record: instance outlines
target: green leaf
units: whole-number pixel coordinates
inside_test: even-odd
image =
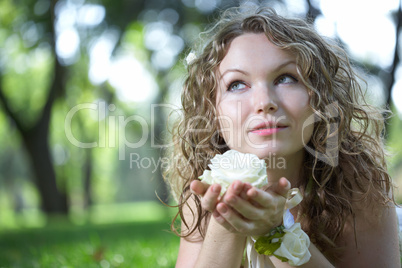
[[[287,262],[290,260],[286,258],[275,254],[273,254],[274,256],[283,262]]]
[[[255,243],[254,247],[259,254],[269,255],[273,255],[274,252],[280,247],[281,243],[280,241],[275,243],[272,243],[271,241],[272,239],[267,238],[269,237],[260,237]]]
[[[269,255],[273,255],[273,254],[280,246],[282,242],[282,239],[281,239],[284,235],[284,226],[280,226],[275,228],[271,231],[269,236],[266,236],[258,238],[254,245],[254,246],[256,250],[259,254]],[[272,242],[273,239],[278,239],[280,240],[276,242]]]

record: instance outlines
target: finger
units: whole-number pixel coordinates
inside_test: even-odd
[[[258,207],[253,204],[247,200],[235,195],[226,195],[224,199],[225,204],[226,203],[238,213],[248,220],[259,220],[263,218],[264,212],[261,208],[262,207],[258,205]]]
[[[218,184],[212,184],[208,189],[201,200],[201,204],[202,208],[208,211],[212,212],[214,211],[219,200],[221,190],[221,186]]]
[[[236,231],[225,219],[216,209],[212,214],[216,221],[226,229],[231,232],[236,233]]]
[[[250,198],[247,194],[248,190],[249,190],[254,187],[252,185],[248,183],[244,183],[243,190],[240,195],[241,198],[248,201],[255,207],[261,207],[260,204]]]
[[[245,200],[249,200],[249,197],[247,195],[247,191],[253,187],[252,185],[248,183],[244,183],[242,192],[240,193],[240,197]]]
[[[235,181],[231,183],[226,192],[226,195],[240,195],[243,190],[244,186],[244,183],[238,180],[235,180]]]
[[[247,195],[247,191],[254,187],[248,183],[244,183],[240,181],[234,181],[229,187],[223,199],[225,203],[229,204],[231,207],[233,204],[235,210],[240,214],[246,218],[251,219],[256,219],[260,216],[259,212],[255,211],[256,207],[261,207],[259,204],[250,199]]]
[[[279,195],[286,197],[288,192],[290,189],[291,185],[289,181],[284,177],[281,177],[278,182],[277,184],[271,185],[273,186],[269,189]]]
[[[284,177],[282,177],[276,182],[275,182],[267,188],[266,187],[265,191],[270,192],[272,192],[278,195],[280,195],[286,198],[287,196],[287,194],[290,189],[291,185],[289,181]]]
[[[204,195],[207,191],[210,186],[209,184],[203,182],[198,180],[195,180],[191,182],[190,187],[190,191],[194,194],[202,196],[204,196]]]
[[[271,191],[271,190],[264,191],[255,187],[253,187],[249,190],[248,190],[247,194],[250,200],[250,202],[253,201],[257,203],[261,206],[265,208],[275,208],[279,206],[283,206],[285,203],[286,199],[287,198],[283,196]]]
[[[222,202],[217,205],[217,210],[222,218],[227,222],[226,226],[229,226],[239,233],[245,233],[250,230],[250,223],[248,222],[239,215],[234,211],[226,204]],[[225,228],[229,230],[229,229],[225,227]],[[219,220],[222,221],[222,219]]]

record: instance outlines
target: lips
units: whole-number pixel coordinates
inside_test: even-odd
[[[257,125],[250,130],[250,132],[255,134],[264,136],[269,135],[271,135],[278,132],[285,128],[287,128],[287,126],[279,123],[271,122],[264,122]]]
[[[251,129],[251,132],[265,129],[282,128],[284,128],[288,126],[279,123],[271,122],[264,122],[257,125]]]

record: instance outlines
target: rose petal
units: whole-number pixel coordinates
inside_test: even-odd
[[[210,170],[205,170],[203,175],[198,178],[210,184],[215,183],[220,184],[222,188],[221,193],[222,194],[226,191],[230,184],[236,180],[250,183],[252,186],[260,188],[268,183],[266,171],[266,164],[264,160],[259,159],[256,155],[250,154],[244,154],[234,150],[230,150],[222,154],[218,154],[211,160],[209,166]]]
[[[308,236],[301,228],[300,223],[294,223],[290,228],[283,230],[285,231],[280,248],[273,253],[278,256],[287,258],[290,265],[299,266],[309,261],[311,255],[308,249],[310,245],[310,241]]]

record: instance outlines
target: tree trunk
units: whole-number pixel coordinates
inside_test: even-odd
[[[150,138],[154,139],[156,144],[161,144],[164,142],[163,137],[163,130],[167,128],[165,120],[164,121],[165,116],[161,110],[156,108],[155,113],[153,120],[154,128],[154,137]],[[162,169],[156,173],[157,189],[156,188],[157,197],[163,202],[167,203],[169,199],[169,193],[168,188],[163,178],[162,173]],[[162,104],[166,96],[165,92],[168,91],[161,88],[161,91],[156,101],[156,104]],[[156,148],[153,149],[157,151],[157,158],[160,159],[163,157],[162,153],[162,149]]]
[[[31,163],[31,167],[34,175],[36,185],[41,197],[42,203],[42,210],[47,214],[68,214],[67,194],[61,192],[57,185],[56,175],[54,169],[48,144],[48,127],[39,125],[29,131],[22,132],[23,141]]]
[[[12,108],[9,101],[2,88],[2,75],[0,72],[0,103],[2,103],[3,109],[10,120],[10,123],[15,125],[21,135],[23,143],[25,146],[31,165],[32,170],[41,199],[41,206],[43,211],[48,214],[68,214],[67,195],[61,192],[57,185],[56,176],[52,161],[48,143],[50,119],[53,105],[56,99],[65,93],[66,68],[61,65],[57,58],[55,50],[56,40],[54,25],[55,18],[54,14],[54,10],[57,0],[52,0],[51,4],[49,20],[52,49],[54,60],[54,65],[53,80],[49,89],[47,99],[42,111],[37,120],[30,125],[17,115]]]
[[[93,168],[92,159],[92,149],[86,149],[85,161],[83,169],[84,177],[84,208],[86,209],[91,206],[93,202],[92,199],[91,191],[92,179],[92,166]]]
[[[386,93],[386,107],[387,109],[391,109],[392,103],[392,91],[395,81],[396,75],[396,71],[398,67],[400,62],[399,51],[400,37],[400,33],[402,25],[402,1],[400,0],[399,3],[399,7],[396,16],[396,25],[395,36],[396,40],[395,44],[394,53],[393,63],[392,64],[391,69],[389,72],[388,78],[384,81],[385,85]],[[387,115],[385,118],[385,131],[386,135],[385,137],[387,140],[390,130],[389,118]]]

